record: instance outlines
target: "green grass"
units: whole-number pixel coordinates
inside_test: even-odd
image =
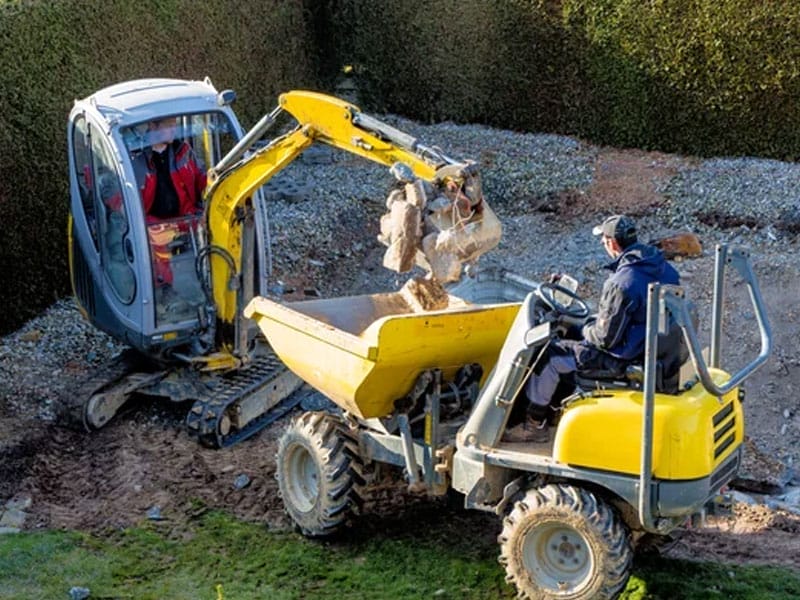
[[[178,529],[161,522],[105,535],[52,531],[0,536],[0,598],[7,600],[49,600],[66,597],[71,586],[89,587],[92,599],[225,600],[253,599],[394,598],[488,599],[513,598],[515,592],[504,583],[502,570],[496,559],[497,549],[490,521],[467,517],[455,524],[439,524],[412,512],[398,519],[376,520],[335,542],[312,541],[295,534],[268,531],[265,527],[239,521],[223,513],[212,512]],[[650,558],[637,561],[623,599],[787,599],[800,597],[800,575],[790,570],[760,567],[736,567]]]

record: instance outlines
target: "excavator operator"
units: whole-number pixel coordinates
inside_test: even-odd
[[[192,148],[188,142],[176,139],[179,118],[170,117],[148,123],[147,139],[152,144],[134,160],[136,173],[148,228],[153,262],[154,282],[157,287],[172,286],[173,275],[170,263],[172,252],[168,246],[177,237],[186,232],[191,225],[187,220],[177,222],[169,220],[200,214],[202,194],[207,184],[207,174],[199,167]]]
[[[151,148],[140,157],[145,171],[140,179],[140,191],[148,222],[194,214],[200,210],[199,204],[206,185],[206,174],[199,168],[192,149],[188,142],[175,140],[178,119],[172,117],[149,123],[149,136],[152,142]]]

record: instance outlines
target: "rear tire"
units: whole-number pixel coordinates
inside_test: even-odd
[[[506,581],[516,586],[520,596],[532,600],[559,599],[563,600],[614,599],[621,593],[629,579],[633,553],[627,528],[611,507],[588,491],[569,485],[552,484],[539,488],[529,489],[503,521],[503,530],[498,539],[501,545],[500,562],[506,567]]]
[[[338,418],[322,412],[307,412],[292,421],[280,439],[277,455],[276,477],[286,511],[304,535],[315,537],[331,535],[341,529],[362,506],[361,489],[364,483],[357,446],[344,425]]]

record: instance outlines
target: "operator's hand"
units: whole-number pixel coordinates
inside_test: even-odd
[[[571,317],[564,315],[559,315],[556,321],[555,328],[558,334],[561,339],[576,340],[582,339],[582,330],[584,319],[579,319],[575,317]]]

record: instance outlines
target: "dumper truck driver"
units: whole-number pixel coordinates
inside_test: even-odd
[[[546,352],[535,365],[528,381],[526,391],[529,402],[526,420],[505,432],[503,440],[509,442],[549,442],[548,419],[549,406],[560,380],[570,377],[577,371],[594,370],[622,372],[627,365],[640,361],[644,353],[646,326],[647,292],[649,283],[679,285],[679,274],[666,260],[661,251],[652,246],[639,243],[634,220],[624,215],[614,215],[593,229],[593,234],[600,237],[601,243],[613,262],[604,267],[612,272],[604,283],[596,317],[588,319],[574,339],[562,339],[551,341]]]

